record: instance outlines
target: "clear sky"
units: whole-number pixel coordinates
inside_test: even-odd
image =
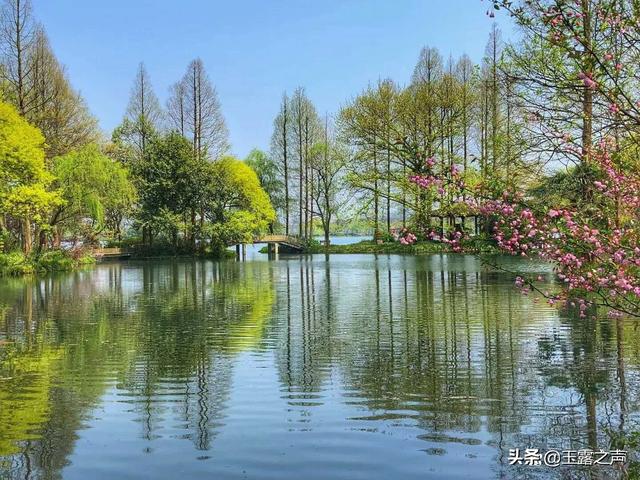
[[[138,63],[144,60],[159,99],[164,103],[170,85],[181,78],[189,61],[196,57],[202,58],[212,81],[217,89],[229,130],[233,153],[243,157],[254,147],[268,149],[273,119],[277,112],[282,93],[303,86],[321,114],[335,112],[347,101],[367,86],[381,78],[391,78],[404,85],[408,81],[421,48],[426,45],[437,47],[445,57],[466,53],[476,62],[482,58],[492,21],[486,14],[490,2],[485,0],[199,0],[33,0],[35,15],[44,24],[58,58],[65,64],[73,85],[81,91],[106,133],[110,132],[122,119]],[[509,36],[509,21],[498,16],[505,38]]]

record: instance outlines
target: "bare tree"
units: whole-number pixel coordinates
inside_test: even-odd
[[[29,108],[29,99],[31,92],[31,86],[28,80],[31,73],[29,63],[27,59],[36,37],[36,28],[32,13],[31,0],[6,0],[0,14],[0,49],[3,67],[0,71],[3,81],[9,85],[9,99],[15,103],[21,115],[27,115]]]
[[[158,99],[154,91],[147,71],[143,62],[141,62],[138,69],[128,105],[125,118],[125,122],[129,128],[132,141],[140,153],[144,155],[150,139],[158,129],[161,123],[163,115]]]
[[[209,79],[201,59],[195,59],[189,65],[182,81],[183,86],[180,91],[184,90],[184,124],[185,136],[191,137],[195,155],[201,159],[205,158],[218,159],[229,149],[228,132],[222,112],[217,93]]]
[[[274,121],[274,130],[272,135],[271,144],[272,155],[274,159],[280,159],[280,163],[279,167],[283,177],[283,182],[285,193],[284,203],[285,215],[285,234],[289,235],[290,215],[290,209],[289,186],[290,180],[289,176],[290,164],[290,156],[289,137],[291,128],[290,125],[290,113],[289,100],[286,93],[284,93],[282,99],[280,111]]]
[[[39,26],[36,31],[35,40],[29,53],[28,60],[30,74],[29,81],[31,94],[28,102],[29,110],[26,116],[31,122],[40,128],[46,139],[46,151],[48,159],[63,154],[87,144],[98,140],[99,136],[97,121],[90,113],[83,98],[71,86],[64,69],[55,57],[43,28]]]
[[[171,93],[166,106],[168,124],[170,129],[178,131],[183,136],[185,136],[187,103],[187,94],[185,82],[182,80],[172,85],[170,89]]]
[[[291,107],[291,121],[292,145],[298,160],[298,214],[298,233],[301,237],[310,235],[311,223],[310,219],[311,205],[311,173],[309,163],[310,149],[318,139],[319,127],[319,120],[315,108],[304,92],[304,88],[298,87],[294,93],[290,103]]]
[[[344,172],[347,163],[348,153],[346,146],[341,144],[330,130],[329,120],[326,116],[323,134],[324,138],[322,142],[315,145],[312,150],[309,163],[313,173],[314,185],[312,198],[313,202],[313,214],[319,217],[323,229],[325,246],[330,246],[330,233],[331,225],[339,211],[346,202],[346,198],[344,194]]]

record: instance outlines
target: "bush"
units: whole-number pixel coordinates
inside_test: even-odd
[[[106,246],[108,248],[133,248],[142,245],[142,237],[127,237],[119,241],[117,240],[111,240],[107,241]]]
[[[36,273],[41,273],[57,271],[68,271],[79,266],[91,264],[95,261],[92,256],[78,251],[73,252],[61,250],[50,250],[31,256],[27,256],[20,251],[16,251],[4,254],[0,253],[0,276],[13,276]]]
[[[36,269],[40,271],[66,271],[71,270],[74,266],[74,261],[69,254],[61,250],[53,250],[49,251],[46,251],[34,258],[34,264]]]
[[[0,253],[0,275],[18,275],[31,273],[34,271],[34,267],[29,258],[19,251],[7,253]]]

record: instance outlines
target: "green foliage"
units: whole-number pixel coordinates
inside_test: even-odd
[[[138,219],[143,227],[167,233],[174,232],[178,228],[179,216],[193,210],[200,209],[202,201],[202,195],[206,178],[206,163],[194,157],[191,144],[183,137],[177,133],[173,132],[168,135],[156,138],[149,145],[147,155],[134,165],[133,169],[140,198],[140,211]]]
[[[340,245],[331,244],[327,250],[324,245],[316,244],[312,245],[309,249],[309,253],[352,254],[411,254],[416,255],[442,253],[451,253],[450,247],[446,244],[440,242],[428,241],[420,241],[411,245],[403,245],[396,241],[383,241],[382,243],[367,240],[352,244]],[[462,241],[462,250],[466,253],[497,253],[497,249],[493,245],[493,243],[480,238],[475,238]]]
[[[44,145],[44,138],[39,130],[31,125],[22,118],[12,106],[0,102],[0,212],[21,219],[30,219],[38,222],[42,221],[47,210],[53,206],[63,203],[57,192],[52,192],[47,189],[53,178],[51,174],[45,169]]]
[[[136,217],[149,251],[155,251],[153,242],[162,244],[161,250],[177,253],[198,250],[203,253],[210,251],[220,253],[233,243],[253,241],[254,236],[266,231],[276,217],[268,195],[262,187],[256,172],[247,164],[231,157],[225,157],[213,163],[197,158],[190,143],[178,133],[173,132],[154,139],[148,146],[146,155],[134,164],[133,171],[140,198],[138,211]]]
[[[4,254],[0,253],[0,276],[13,276],[26,274],[51,272],[58,271],[68,271],[80,266],[90,264],[94,262],[93,256],[87,255],[82,255],[78,256],[71,252],[58,249],[53,249],[37,254],[27,255],[20,251],[15,251]]]
[[[262,187],[268,195],[274,209],[280,209],[284,207],[284,185],[279,176],[278,166],[271,156],[260,150],[254,149],[249,154],[244,161],[248,165],[255,171]]]
[[[67,253],[61,250],[51,250],[43,253],[35,259],[36,268],[39,270],[50,271],[67,271],[72,269],[74,265],[74,259]]]
[[[17,251],[4,254],[0,253],[0,275],[17,275],[31,273],[34,271],[34,266],[29,261],[27,256],[22,252]]]
[[[275,213],[268,196],[261,186],[255,171],[245,163],[232,157],[224,157],[210,166],[210,181],[208,185],[205,198],[210,224],[206,232],[211,242],[213,248],[220,249],[227,245],[239,242],[249,242],[256,236],[266,232],[269,226],[275,219]]]
[[[0,177],[3,181],[2,186],[4,191],[15,185],[27,185],[42,182],[50,178],[45,171],[44,156],[44,138],[39,130],[24,120],[13,107],[5,103],[0,103]]]
[[[60,224],[68,231],[76,233],[81,230],[83,223],[88,224],[95,233],[101,232],[109,221],[113,229],[117,230],[122,217],[130,211],[131,206],[135,200],[135,190],[130,180],[128,171],[120,164],[102,153],[97,145],[92,144],[63,156],[53,159],[53,172],[57,178],[55,182],[65,202],[53,213],[53,223]]]

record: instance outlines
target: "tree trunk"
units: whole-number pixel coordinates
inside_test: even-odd
[[[287,135],[287,109],[286,102],[287,101],[283,100],[283,128],[282,132],[283,148],[284,177],[285,197],[285,234],[289,236],[289,218],[290,214],[289,209],[290,202],[289,195],[289,187],[288,164]]]
[[[32,239],[31,224],[30,219],[26,218],[22,220],[23,238],[23,252],[27,255],[31,253],[32,247]]]

